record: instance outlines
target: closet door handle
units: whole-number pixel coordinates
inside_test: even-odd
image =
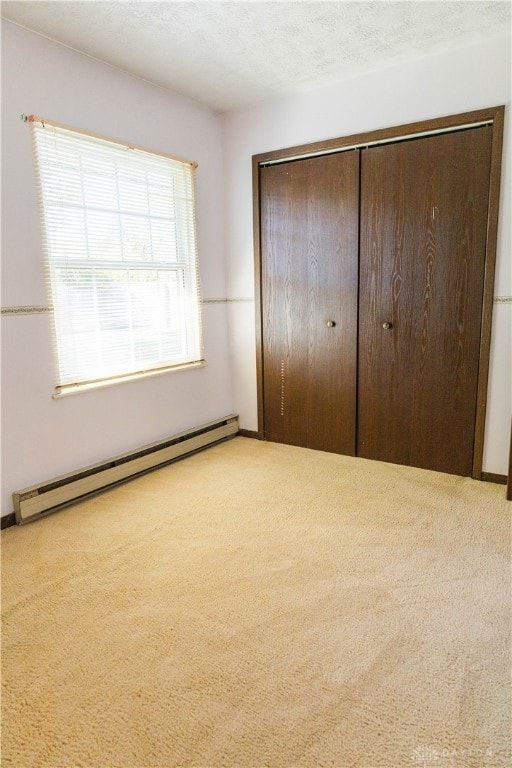
[[[336,322],[333,320],[328,320],[327,322],[327,326],[328,328],[332,328],[336,326]]]
[[[382,328],[385,330],[393,329],[392,328],[393,326],[391,322],[385,322],[382,324]]]

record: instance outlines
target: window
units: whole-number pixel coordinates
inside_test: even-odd
[[[57,391],[62,392],[140,374],[200,363],[202,359],[200,304],[194,209],[194,164],[51,124],[38,118],[31,117],[39,187],[45,249],[46,276],[54,317],[54,338],[58,372]]]

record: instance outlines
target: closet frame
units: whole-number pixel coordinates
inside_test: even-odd
[[[481,480],[490,354],[490,349],[497,239],[504,116],[505,106],[496,106],[488,108],[365,132],[281,149],[254,155],[252,159],[254,260],[256,332],[257,399],[258,421],[257,437],[264,440],[263,345],[262,304],[262,261],[260,235],[260,170],[263,166],[317,155],[330,154],[378,144],[391,143],[407,139],[486,124],[493,124],[490,170],[484,282],[478,377],[472,478]]]

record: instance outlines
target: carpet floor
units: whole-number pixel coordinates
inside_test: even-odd
[[[3,531],[3,734],[2,767],[21,768],[369,768],[510,766],[510,607],[510,506],[500,485],[238,437],[31,524]]]

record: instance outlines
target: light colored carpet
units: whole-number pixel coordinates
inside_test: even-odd
[[[235,439],[32,524],[6,530],[3,536],[3,766],[19,768],[169,768],[174,767],[243,768],[402,768],[406,766],[510,766],[510,510],[504,487],[446,475],[241,438]]]

